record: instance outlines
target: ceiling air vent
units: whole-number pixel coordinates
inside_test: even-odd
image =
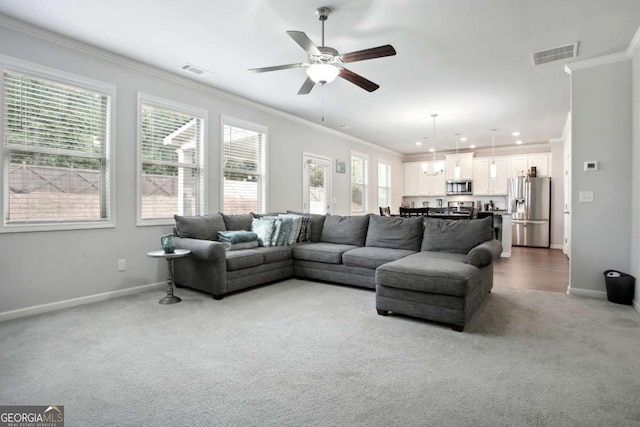
[[[533,65],[539,65],[564,59],[573,58],[577,56],[577,51],[578,41],[567,45],[551,48],[531,53],[532,61]]]
[[[211,74],[211,73],[205,70],[190,64],[186,64],[180,67],[183,70],[190,72],[194,74],[199,75]]]

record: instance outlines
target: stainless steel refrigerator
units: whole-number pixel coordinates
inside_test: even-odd
[[[509,201],[509,211],[512,215],[512,244],[515,246],[550,247],[550,237],[551,189],[550,178],[546,177],[536,178],[524,177],[509,179],[508,193]]]

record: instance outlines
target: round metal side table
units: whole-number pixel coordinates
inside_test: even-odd
[[[175,249],[174,253],[166,253],[162,250],[158,250],[147,252],[147,256],[157,258],[166,258],[168,266],[167,289],[167,295],[158,302],[161,304],[171,304],[180,302],[181,299],[173,294],[174,279],[173,268],[173,260],[176,258],[183,257],[189,254],[192,251],[184,249]]]

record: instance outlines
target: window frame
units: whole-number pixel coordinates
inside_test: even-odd
[[[269,136],[268,127],[255,123],[227,115],[221,115],[220,124],[220,195],[219,203],[220,211],[224,213],[225,198],[224,187],[224,176],[225,170],[224,166],[225,130],[225,125],[236,127],[264,134],[264,141],[262,145],[262,157],[261,162],[262,173],[258,174],[260,178],[261,195],[259,192],[258,200],[259,212],[254,212],[260,214],[267,213],[269,210],[268,196],[269,190],[269,173],[268,175],[269,163],[268,151]]]
[[[0,233],[91,229],[112,228],[116,227],[116,152],[115,148],[116,122],[116,85],[68,72],[18,59],[0,54],[0,69],[3,75],[0,79],[0,92],[2,96],[0,119],[0,169],[4,182],[0,190],[0,210],[2,217],[0,224]],[[57,83],[98,93],[108,97],[105,122],[107,126],[104,150],[105,154],[99,158],[104,159],[105,167],[105,184],[100,196],[105,205],[106,218],[99,218],[83,220],[66,220],[54,221],[48,220],[30,223],[16,223],[12,224],[6,222],[6,211],[8,204],[8,193],[4,190],[8,182],[8,171],[6,160],[4,142],[5,101],[4,92],[5,88],[4,79],[4,71],[24,74]]]
[[[369,200],[368,194],[369,156],[366,154],[360,153],[355,151],[351,151],[350,156],[350,165],[349,176],[350,184],[349,188],[350,194],[349,203],[350,213],[353,215],[364,214],[368,213],[369,206],[368,208]],[[363,168],[362,185],[363,200],[362,211],[353,211],[353,197],[352,193],[354,184],[353,177],[353,165],[354,157],[363,160]]]
[[[392,163],[386,160],[379,159],[377,163],[378,163],[377,172],[377,190],[378,206],[382,207],[386,207],[391,205],[391,195],[392,187],[391,183]],[[387,175],[386,177],[388,186],[382,187],[380,184],[380,166],[386,166]],[[380,189],[385,189],[387,196],[387,201],[384,205],[380,203]]]
[[[189,115],[202,119],[203,123],[202,141],[199,150],[199,158],[196,163],[199,170],[198,184],[199,190],[196,196],[196,210],[195,215],[201,215],[205,212],[207,191],[206,190],[207,177],[206,158],[206,144],[208,132],[208,111],[204,109],[184,104],[171,100],[142,92],[138,92],[137,101],[136,142],[137,155],[136,176],[136,226],[143,226],[172,225],[176,222],[173,218],[142,218],[142,170],[143,160],[141,139],[142,125],[142,110],[143,104],[151,105]]]

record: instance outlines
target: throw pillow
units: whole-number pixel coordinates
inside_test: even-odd
[[[275,220],[259,219],[257,218],[252,220],[251,227],[251,231],[256,233],[259,246],[266,247],[272,246],[272,237],[274,233],[275,224]]]
[[[279,216],[264,216],[263,218],[269,219],[273,219],[277,221],[281,221],[281,224],[277,239],[275,239],[275,246],[284,246],[288,245],[288,241],[292,230],[293,221],[291,217],[278,215]]]
[[[271,238],[271,242],[270,246],[279,246],[278,242],[281,241],[281,234],[283,234],[282,229],[282,220],[278,218],[274,219],[272,219],[274,222],[274,228],[273,233]]]
[[[302,219],[302,223],[300,232],[297,241],[300,242],[309,242],[311,239],[311,217],[309,216],[303,216]]]
[[[487,217],[482,219],[468,220],[453,220],[427,217],[426,221],[423,240],[421,248],[422,251],[435,251],[466,254],[474,247],[483,242],[493,238],[492,217]]]
[[[174,215],[177,236],[180,237],[214,241],[218,240],[218,231],[224,231],[227,229],[222,216],[219,212],[215,214],[196,216],[184,216]]]
[[[323,227],[326,217],[325,215],[315,214],[307,214],[299,212],[291,211],[286,211],[289,213],[298,214],[308,216],[310,217],[310,233],[309,240],[313,242],[320,242],[322,233]]]
[[[291,218],[291,225],[286,245],[291,245],[297,241],[301,232],[302,226],[303,216],[294,214],[280,214],[279,217]]]

